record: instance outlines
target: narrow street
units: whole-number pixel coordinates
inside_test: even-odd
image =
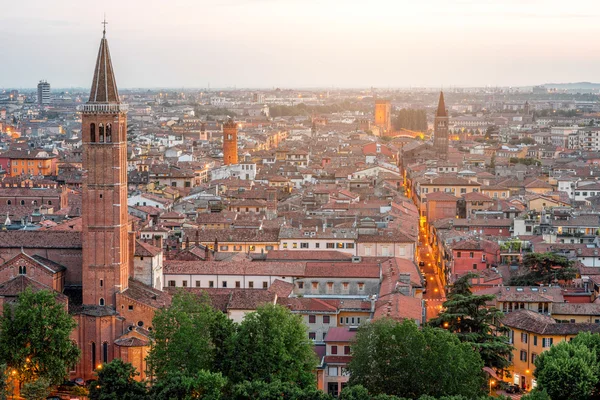
[[[446,296],[445,289],[440,280],[436,272],[434,258],[432,249],[428,243],[425,236],[425,232],[421,230],[419,236],[419,266],[425,280],[427,281],[426,292],[424,296],[426,308],[426,316],[427,320],[437,317],[442,307],[443,302],[446,300]]]

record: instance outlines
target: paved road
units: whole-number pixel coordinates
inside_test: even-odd
[[[431,247],[426,242],[423,232],[421,232],[419,240],[423,245],[419,246],[420,260],[426,264],[420,268],[427,282],[426,292],[424,298],[426,301],[426,315],[428,320],[437,317],[441,309],[442,304],[445,300],[445,291],[437,274],[436,273],[434,265],[434,259]]]

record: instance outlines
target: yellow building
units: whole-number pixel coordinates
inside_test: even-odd
[[[5,153],[4,157],[8,157],[10,161],[10,167],[8,170],[10,176],[31,175],[57,176],[57,156],[42,150],[27,150],[23,151],[17,150]]]
[[[383,134],[391,132],[392,128],[391,123],[391,104],[389,100],[375,100],[375,125],[379,127],[383,132]]]
[[[596,333],[600,332],[600,324],[590,323],[558,323],[554,318],[529,310],[522,309],[508,314],[502,320],[503,325],[509,328],[509,341],[514,347],[512,354],[512,367],[508,368],[512,376],[506,380],[518,385],[523,389],[530,390],[536,386],[535,378],[533,374],[535,367],[534,363],[537,356],[554,345],[563,341],[569,340],[581,332],[591,332]]]

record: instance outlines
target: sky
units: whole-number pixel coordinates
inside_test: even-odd
[[[101,21],[106,13],[108,39],[118,86],[122,88],[158,87],[187,88],[241,88],[378,87],[527,86],[551,82],[600,81],[600,2],[595,0],[203,0],[105,0],[96,2],[76,0],[0,0],[0,88],[32,88],[41,78],[49,81],[53,88],[86,87],[90,85],[102,29]]]

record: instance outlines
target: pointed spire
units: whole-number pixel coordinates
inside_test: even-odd
[[[439,99],[438,106],[436,114],[436,117],[448,117],[447,112],[445,104],[443,92],[441,90]]]
[[[112,65],[107,39],[105,37],[105,28],[107,23],[105,19],[104,22],[103,37],[101,41],[96,64],[94,72],[94,76],[90,93],[89,103],[120,103],[119,98],[118,91]]]

